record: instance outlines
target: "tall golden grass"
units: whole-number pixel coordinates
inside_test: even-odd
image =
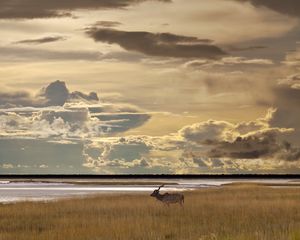
[[[147,194],[123,195],[102,195],[89,198],[62,200],[57,202],[39,203],[19,203],[0,206],[0,240],[103,240],[127,239],[134,240],[150,239],[152,240],[173,239],[187,240],[191,239],[204,240],[256,240],[300,240],[300,189],[294,188],[288,188],[273,189],[269,187],[245,185],[240,185],[210,189],[203,189],[198,191],[185,193],[185,208],[175,205],[167,207]]]

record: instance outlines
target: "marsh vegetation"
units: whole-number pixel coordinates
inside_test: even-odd
[[[41,240],[58,240],[62,239],[83,240],[101,240],[128,239],[132,240],[149,239],[174,239],[187,240],[191,239],[212,240],[216,239],[225,240],[300,240],[300,188],[273,188],[262,186],[242,184],[217,188],[202,189],[185,193],[185,203],[184,208],[176,205],[166,207],[161,203],[152,198],[147,194],[100,195],[86,198],[63,200],[45,203],[39,202],[28,202],[12,204],[0,205],[0,240]]]

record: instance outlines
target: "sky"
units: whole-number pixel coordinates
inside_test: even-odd
[[[190,0],[64,0],[58,1],[38,0],[0,0],[0,174],[162,174],[300,173],[300,3],[294,0],[212,0],[208,1]]]

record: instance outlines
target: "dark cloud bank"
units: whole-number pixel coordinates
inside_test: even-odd
[[[133,32],[104,28],[94,27],[87,28],[86,33],[97,42],[103,42],[111,44],[117,44],[129,51],[134,51],[142,53],[146,55],[167,57],[184,58],[207,58],[211,59],[218,58],[227,54],[222,49],[217,46],[211,44],[211,40],[205,39],[200,39],[196,37],[185,36],[168,33],[155,33],[140,31]]]
[[[288,15],[296,17],[300,17],[300,2],[296,0],[236,0],[238,1],[249,2],[255,6],[258,7],[265,7],[277,12]]]
[[[63,17],[71,17],[73,11],[83,9],[83,10],[100,9],[125,8],[129,6],[151,0],[96,0],[63,0],[59,1],[37,0],[2,0],[0,3],[0,19],[27,19],[40,18]],[[300,15],[300,3],[295,0],[234,0],[241,2],[249,2],[255,6],[260,7],[265,7],[283,14],[292,15],[290,16],[299,17]],[[153,0],[151,1],[164,2],[171,2],[171,0]]]
[[[300,149],[292,146],[288,141],[280,142],[278,132],[274,131],[269,131],[257,135],[245,137],[237,137],[234,141],[230,142],[225,141],[216,143],[213,143],[214,147],[211,151],[208,152],[208,156],[212,158],[220,158],[243,159],[273,158],[290,161],[295,161],[300,159]]]
[[[40,18],[63,17],[68,17],[72,16],[72,11],[81,9],[85,10],[98,9],[125,8],[131,5],[136,4],[147,1],[148,0],[62,0],[58,1],[40,0],[0,0],[0,19],[27,19]],[[170,2],[170,0],[155,0],[162,2]]]

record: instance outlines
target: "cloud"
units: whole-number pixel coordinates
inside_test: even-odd
[[[40,44],[50,43],[53,42],[62,41],[66,40],[66,37],[62,36],[48,36],[44,37],[35,39],[27,39],[14,42],[16,44],[35,44],[33,45]]]
[[[298,1],[290,0],[281,1],[283,0],[243,0],[245,3],[245,1],[249,2],[255,6],[258,7],[265,7],[277,12],[295,17],[299,17],[300,15],[300,4]]]
[[[138,52],[151,56],[171,57],[178,58],[206,58],[211,59],[218,58],[227,54],[222,49],[217,46],[210,44],[211,41],[207,39],[201,39],[194,37],[178,35],[167,33],[136,32],[131,32],[112,29],[104,28],[99,28],[96,26],[92,26],[86,30],[86,33],[97,42],[103,42],[111,44],[117,44],[126,50]]]
[[[104,27],[109,28],[116,27],[122,24],[123,23],[121,23],[117,21],[98,21],[93,25],[99,27]]]
[[[290,143],[282,140],[294,132],[294,128],[274,127],[270,126],[276,114],[276,109],[269,109],[269,110],[265,117],[251,122],[245,122],[234,124],[222,121],[214,121],[212,120],[185,127],[179,131],[179,134],[189,141],[199,144],[206,145],[209,149],[204,156],[211,158],[249,159],[270,158],[278,158],[279,155],[281,160],[299,160],[299,158],[296,159],[298,151],[300,151],[300,148],[292,147]]]
[[[69,50],[71,51],[63,50],[56,50],[38,49],[30,47],[16,47],[0,46],[1,55],[0,58],[0,62],[14,62],[45,61],[94,61],[118,61],[135,62],[139,62],[143,61],[146,57],[144,54],[132,52],[120,51],[115,51],[106,53],[102,53],[98,51],[86,50]]]
[[[275,113],[277,109],[272,109],[268,109],[267,114],[263,118],[259,118],[254,121],[244,122],[240,122],[235,124],[225,121],[210,120],[186,126],[179,130],[178,134],[188,141],[193,142],[200,144],[210,144],[216,142],[221,142],[225,141],[230,142],[234,141],[237,137],[246,136],[251,133],[256,133],[264,129],[269,129],[269,124]]]
[[[87,102],[77,101],[75,98],[75,103],[73,100],[69,100],[62,106],[47,106],[40,108],[23,108],[25,107],[16,108],[2,109],[3,113],[3,133],[10,136],[34,136],[38,138],[52,137],[88,139],[90,138],[102,136],[104,137],[124,132],[128,130],[136,128],[142,125],[151,118],[151,114],[137,109],[136,107],[129,105],[103,103]],[[13,121],[16,125],[12,128],[7,124]],[[23,131],[18,131],[21,126]],[[22,126],[21,122],[25,123]]]
[[[38,97],[46,99],[45,106],[62,106],[68,101],[77,101],[93,103],[99,102],[99,98],[96,92],[91,92],[88,94],[78,91],[70,92],[66,86],[65,82],[58,80],[56,81],[51,83],[45,88],[41,89],[40,94],[39,92]]]
[[[250,159],[269,158],[273,158],[277,155],[281,155],[281,152],[286,152],[287,156],[292,154],[287,153],[288,149],[283,144],[278,143],[278,135],[284,133],[289,133],[293,130],[287,129],[269,128],[271,129],[266,129],[243,136],[239,136],[233,141],[222,141],[215,143],[213,143],[214,147],[208,152],[208,156],[212,158],[219,158],[242,159]]]
[[[25,92],[5,93],[0,94],[0,101],[1,105],[0,112],[1,137],[23,137],[46,138],[53,138],[61,140],[69,139],[79,139],[90,138],[114,134],[126,131],[142,125],[149,120],[151,115],[142,111],[136,107],[129,105],[101,103],[97,94],[94,91],[88,94],[78,91],[71,92],[64,82],[57,80],[41,90],[36,96],[31,95]]]
[[[0,19],[25,19],[42,18],[65,17],[71,17],[73,11],[79,10],[104,9],[125,8],[131,5],[136,4],[143,2],[148,0],[96,0],[98,1],[90,0],[77,0],[73,1],[69,0],[53,1],[43,0],[39,0],[38,5],[35,0],[16,0],[14,1],[0,1]],[[170,0],[157,0],[163,2],[170,2]]]
[[[21,106],[19,105],[28,106],[34,106],[39,104],[37,100],[38,99],[34,99],[29,92],[23,91],[17,91],[15,92],[0,92],[0,106],[7,108],[10,107]]]
[[[97,172],[108,172],[113,173],[126,171],[130,173],[145,172],[153,173],[159,171],[164,172],[178,173],[223,172],[250,172],[254,169],[256,171],[275,171],[299,166],[300,161],[300,148],[280,139],[294,132],[294,129],[270,127],[270,122],[276,113],[276,109],[269,109],[265,117],[248,122],[232,123],[221,121],[211,120],[191,125],[186,126],[173,134],[155,137],[149,136],[142,136],[110,137],[89,142],[84,148],[85,166],[92,169]]]
[[[287,74],[286,76],[279,79],[273,79],[277,82],[269,86],[270,96],[264,101],[256,103],[265,106],[275,106],[276,110],[270,119],[268,123],[271,128],[289,128],[295,130],[287,135],[277,135],[278,139],[282,142],[286,141],[297,149],[300,145],[300,141],[299,137],[300,131],[300,111],[299,107],[300,97],[300,74],[296,72],[292,74]]]
[[[184,127],[179,132],[179,134],[185,138],[186,140],[198,143],[202,143],[206,141],[211,141],[227,139],[229,138],[232,139],[232,135],[229,130],[234,128],[234,125],[230,123],[224,121],[220,121],[210,120],[208,121],[199,123]]]
[[[256,46],[230,46],[227,48],[231,51],[238,51],[236,52],[245,51],[250,51],[264,49],[268,48],[265,46],[260,46],[258,45]]]
[[[42,91],[40,94],[41,97],[45,97],[45,99],[47,99],[46,105],[51,106],[62,106],[66,102],[69,97],[69,92],[64,82],[58,80],[56,81],[51,83],[44,89],[42,89]]]
[[[81,107],[72,104],[71,106],[54,107],[54,106],[42,108],[16,108],[0,110],[0,122],[1,130],[0,137],[7,138],[34,138],[39,139],[74,140],[89,140],[98,137],[106,137],[132,129],[142,125],[149,120],[150,115],[146,113],[139,113],[133,114],[130,118],[128,113],[122,113],[110,112],[102,113],[108,116],[112,115],[114,117],[105,120],[101,120],[98,115],[93,114],[90,112],[88,107]],[[119,120],[114,120],[116,115]]]
[[[270,121],[270,125],[273,127],[281,127],[292,128],[296,130],[291,134],[286,137],[285,140],[290,142],[295,145],[300,145],[299,135],[300,133],[300,111],[299,107],[300,97],[300,81],[299,74],[294,74],[278,80],[278,84],[272,88],[273,94],[273,99],[268,103],[276,106],[277,110],[273,117]]]
[[[142,155],[148,152],[149,152],[149,145],[148,147],[144,138],[140,137],[138,138],[120,138],[115,140],[117,141],[113,141],[109,143],[101,143],[101,142],[98,144],[96,149],[99,151],[99,147],[101,149],[100,153],[102,153],[98,157],[104,161],[112,161],[121,160],[128,163],[133,161],[136,159],[140,159]],[[94,149],[90,146],[88,151],[92,151]],[[101,161],[99,163],[101,166]],[[112,163],[107,163],[110,164]]]
[[[81,139],[85,137],[100,136],[101,134],[101,123],[96,119],[88,118],[88,114],[86,109],[76,110],[59,108],[55,109],[39,110],[36,109],[32,112],[27,111],[27,115],[22,115],[22,112],[16,111],[3,112],[0,116],[0,120],[2,128],[1,135],[2,138],[26,138],[45,139],[49,138],[64,139]]]
[[[269,159],[292,160],[299,160],[298,154],[300,148],[294,147],[289,143],[283,140],[289,135],[294,133],[294,129],[290,128],[284,128],[272,127],[270,126],[273,119],[276,115],[276,109],[270,109],[264,118],[261,118],[254,121],[235,124],[212,120],[185,127],[178,132],[188,141],[198,144],[206,145],[208,149],[205,153],[201,152],[202,157],[225,159],[225,158],[234,159]],[[194,154],[193,157],[198,156]]]
[[[285,58],[284,61],[280,62],[289,67],[296,68],[296,69],[299,68],[300,64],[300,52],[299,45],[298,45],[300,42],[296,41],[300,38],[298,36],[296,40],[295,38],[296,43],[295,50],[291,51],[286,50]],[[288,45],[295,44],[295,42],[290,42],[292,43]],[[294,77],[292,76],[287,76],[290,77]],[[298,74],[294,74],[295,76]]]
[[[188,68],[203,68],[224,67],[228,67],[247,66],[262,66],[272,65],[274,64],[272,60],[268,59],[248,59],[244,57],[225,57],[218,60],[194,60],[186,62],[183,66],[183,67]]]
[[[63,51],[55,50],[37,49],[33,48],[15,47],[0,47],[1,54],[0,61],[4,62],[23,61],[27,62],[31,60],[37,60],[54,61],[52,60],[58,61],[62,60],[67,61],[86,60],[84,61],[97,61],[101,60],[102,53],[95,51]]]
[[[141,62],[145,61],[146,57],[144,54],[134,52],[120,51],[112,51],[114,52],[109,52],[104,54],[101,56],[101,60],[113,61],[132,62]]]
[[[93,92],[86,94],[78,91],[70,92],[66,86],[65,82],[58,80],[51,83],[46,87],[41,89],[39,93],[35,96],[34,96],[28,92],[24,91],[10,92],[0,92],[0,105],[2,108],[21,107],[29,107],[27,106],[36,107],[59,106],[62,106],[69,101],[71,102],[79,100],[88,102],[93,103],[100,101],[99,100],[97,93]]]
[[[122,104],[100,104],[88,107],[91,116],[95,118],[100,120],[102,124],[102,128],[104,133],[117,133],[126,131],[141,126],[151,118],[151,114],[150,114],[135,106],[126,104]]]
[[[177,154],[174,155],[177,151],[173,141],[167,137],[134,136],[127,136],[125,137],[116,137],[103,139],[99,139],[96,141],[91,142],[85,145],[84,152],[85,162],[84,166],[89,168],[98,173],[125,173],[123,172],[132,173],[175,173],[182,162],[176,158]]]
[[[150,115],[146,113],[106,113],[102,114],[94,114],[93,116],[97,118],[102,122],[107,124],[105,128],[107,132],[123,132],[127,130],[141,126],[150,119]]]
[[[300,74],[292,74],[294,75],[289,75],[289,76],[283,79],[280,79],[278,82],[279,85],[284,88],[285,87],[290,87],[292,89],[298,89],[299,91],[300,87]]]
[[[104,53],[98,51],[86,50],[69,50],[71,51],[63,50],[56,50],[38,49],[30,47],[16,47],[0,46],[1,55],[0,58],[0,62],[20,62],[41,61],[45,61],[49,62],[54,61],[93,61],[91,62],[100,61],[108,61],[137,62],[141,62],[146,59],[145,55],[141,53],[121,51],[115,51]]]

